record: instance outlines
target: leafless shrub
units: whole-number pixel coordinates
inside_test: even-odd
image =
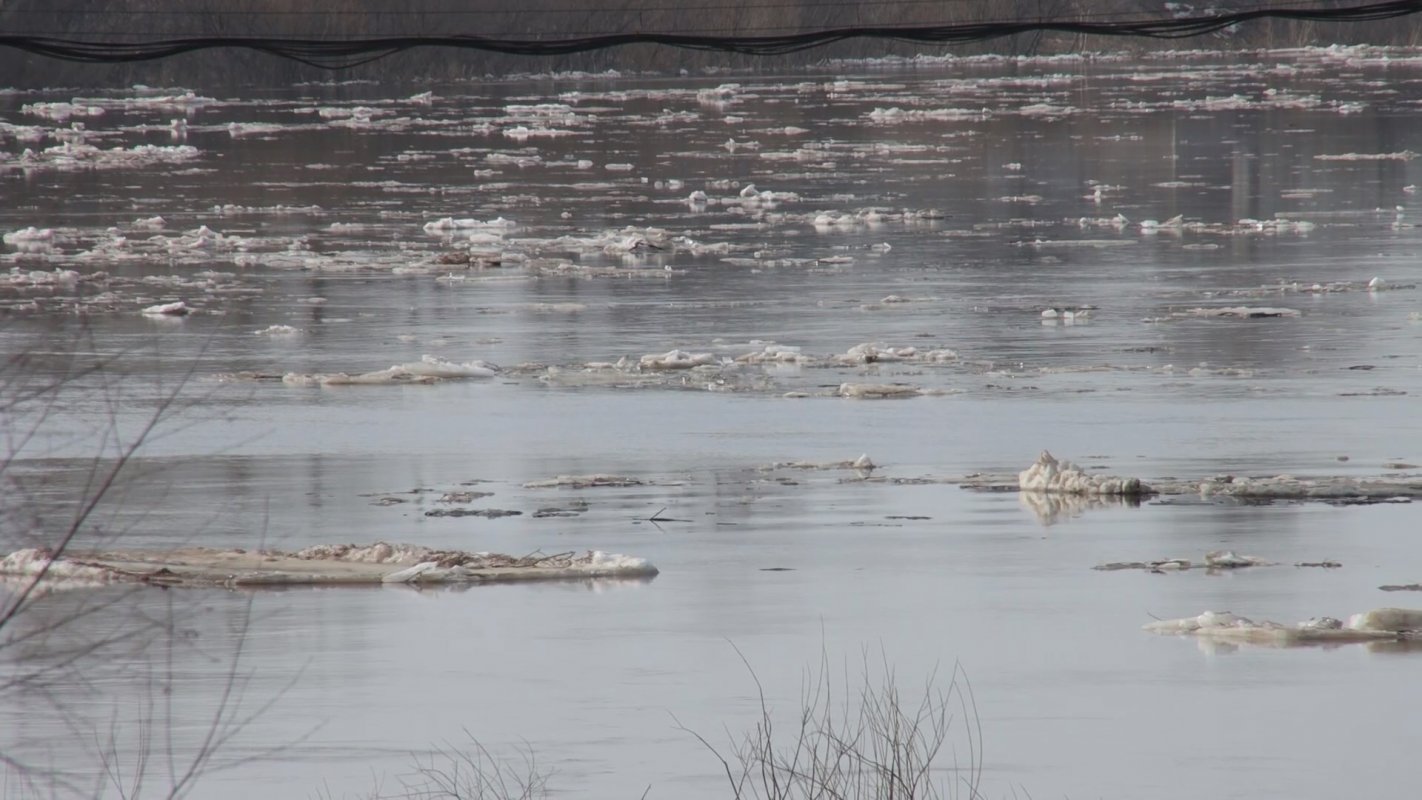
[[[470,744],[463,748],[447,743],[424,757],[415,759],[415,775],[402,780],[403,792],[389,797],[435,800],[443,798],[462,800],[537,800],[548,796],[547,781],[551,773],[539,764],[531,747],[525,744],[513,758],[497,756],[465,730]]]
[[[758,677],[742,655],[757,691],[759,715],[752,728],[730,738],[724,751],[699,733],[677,722],[678,729],[694,737],[719,763],[733,800],[939,800],[943,798],[981,799],[982,758],[981,727],[971,687],[965,673],[956,664],[945,685],[936,668],[925,679],[921,689],[905,693],[885,659],[876,669],[866,655],[856,678],[846,669],[837,677],[823,654],[817,669],[805,675],[798,708],[788,720],[775,712]],[[459,798],[463,800],[534,800],[548,796],[549,771],[540,765],[526,744],[513,759],[497,756],[466,731],[470,744],[462,748],[447,743],[416,763],[414,775],[402,781],[403,791],[393,795],[374,790],[371,798]]]
[[[876,671],[866,655],[859,678],[852,680],[847,668],[837,681],[824,656],[815,672],[805,675],[798,712],[784,728],[752,667],[746,662],[757,689],[759,718],[752,729],[732,738],[724,753],[701,734],[679,725],[710,751],[721,764],[733,799],[794,800],[813,798],[840,798],[844,800],[909,800],[954,797],[978,798],[981,779],[981,728],[969,681],[956,664],[945,687],[936,669],[927,677],[921,690],[905,694],[885,659]],[[952,743],[955,727],[960,725],[965,751],[960,754]]]
[[[31,575],[0,577],[0,698],[10,714],[22,713],[67,727],[71,735],[64,762],[31,761],[16,752],[0,752],[0,794],[7,796],[187,796],[206,773],[271,755],[277,748],[261,749],[242,758],[219,760],[216,754],[281,697],[284,688],[255,706],[245,700],[252,675],[243,665],[243,652],[251,622],[251,598],[230,621],[227,652],[198,654],[223,667],[217,679],[200,685],[201,699],[184,697],[188,686],[175,667],[175,650],[198,647],[179,622],[193,612],[167,594],[165,603],[137,602],[145,587],[68,587],[49,573],[54,561],[70,550],[112,544],[125,534],[102,523],[106,514],[129,500],[122,488],[142,448],[174,422],[189,374],[166,386],[131,377],[116,368],[126,355],[100,356],[85,332],[65,344],[35,343],[0,360],[0,542],[0,558],[14,549],[35,548],[48,556]],[[87,693],[116,683],[137,689],[133,695],[115,695],[107,723],[95,714]],[[89,450],[90,457],[64,460],[69,477],[56,488],[50,474],[57,466],[48,458],[56,442]],[[56,433],[79,418],[93,424],[76,434]],[[189,701],[205,708],[196,724],[192,718]]]

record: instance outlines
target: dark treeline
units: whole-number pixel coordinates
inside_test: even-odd
[[[754,36],[853,26],[944,25],[1012,20],[1102,20],[1156,18],[1266,7],[1266,0],[1163,2],[1155,0],[887,0],[519,0],[333,0],[318,7],[281,0],[121,0],[97,4],[88,0],[0,0],[0,32],[100,42],[130,42],[206,36],[338,39],[392,36],[467,35],[513,39],[552,39],[635,32]],[[786,68],[838,57],[986,52],[1012,54],[1177,47],[1233,49],[1339,43],[1416,44],[1422,40],[1417,16],[1371,23],[1315,23],[1272,19],[1256,21],[1206,38],[1164,41],[1032,33],[994,39],[971,45],[937,49],[879,39],[858,39],[786,56],[762,57],[639,45],[554,57],[534,58],[449,48],[420,48],[334,74],[342,78],[464,78],[495,74],[580,70],[700,70],[712,67]],[[132,64],[80,64],[39,57],[0,48],[0,86],[205,85],[279,84],[332,78],[332,73],[252,50],[221,49]],[[1308,4],[1310,8],[1357,6],[1356,0],[1326,0]]]

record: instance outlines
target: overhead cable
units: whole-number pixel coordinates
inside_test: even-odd
[[[412,35],[365,38],[306,38],[219,36],[165,39],[143,42],[98,42],[20,34],[0,35],[0,46],[60,60],[90,63],[122,63],[155,60],[198,51],[221,48],[237,48],[261,52],[324,69],[344,69],[422,47],[444,47],[523,56],[557,56],[641,44],[759,56],[783,55],[850,40],[869,39],[934,46],[963,44],[1027,33],[1050,32],[1080,35],[1177,39],[1199,36],[1264,19],[1321,22],[1364,22],[1385,20],[1422,12],[1422,0],[1390,0],[1383,2],[1338,8],[1264,7],[1235,12],[1151,19],[1085,20],[1046,19],[901,26],[855,26],[770,35],[704,35],[640,31],[555,39],[517,39],[467,35]]]

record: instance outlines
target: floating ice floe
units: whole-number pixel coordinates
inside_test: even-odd
[[[78,271],[58,268],[49,271],[33,270],[24,270],[14,266],[8,273],[0,273],[0,285],[13,289],[44,289],[71,288],[77,285],[83,277]]]
[[[565,488],[574,489],[597,488],[622,488],[648,485],[647,481],[630,477],[605,474],[590,474],[588,475],[559,475],[546,480],[526,482],[522,487],[531,489],[548,488]]]
[[[814,470],[843,470],[872,471],[879,468],[865,452],[855,459],[849,460],[826,462],[795,461],[791,462],[777,462],[762,469],[774,470],[779,469]]]
[[[1226,317],[1250,319],[1301,317],[1301,312],[1296,309],[1280,307],[1266,307],[1234,306],[1217,308],[1193,308],[1178,313],[1182,316],[1197,317]]]
[[[1182,215],[1177,215],[1163,222],[1151,219],[1144,220],[1138,224],[1143,234],[1144,233],[1150,234],[1165,230],[1170,231],[1174,231],[1183,230],[1185,226],[1184,220]]]
[[[840,397],[860,399],[900,399],[920,396],[926,392],[919,387],[905,384],[855,383],[846,382],[839,386],[837,393]]]
[[[801,347],[772,344],[766,344],[761,350],[737,356],[735,360],[739,363],[750,364],[801,364],[808,363],[814,360],[802,353]]]
[[[105,113],[105,109],[99,106],[70,102],[39,102],[21,105],[20,112],[60,122],[65,122],[74,117],[90,118],[100,116]]]
[[[1312,500],[1335,505],[1358,505],[1384,503],[1407,503],[1422,496],[1422,477],[1406,474],[1361,478],[1334,476],[1303,478],[1287,475],[1260,477],[1217,475],[1202,479],[1169,478],[1152,480],[1147,484],[1134,478],[1128,479],[1092,475],[1069,462],[1059,462],[1045,450],[1031,468],[1015,475],[975,473],[960,481],[967,488],[996,491],[1071,491],[1078,486],[1083,494],[1110,496],[1112,489],[1119,496],[1132,497],[1193,495],[1205,500],[1247,499],[1251,501],[1274,500]]]
[[[486,221],[470,218],[462,218],[445,217],[427,223],[422,227],[426,233],[435,234],[443,234],[458,230],[507,230],[516,226],[515,222],[499,217]]]
[[[1174,571],[1184,571],[1194,569],[1203,569],[1209,572],[1217,572],[1258,567],[1281,566],[1280,563],[1253,556],[1240,555],[1231,550],[1219,550],[1206,553],[1202,561],[1195,562],[1184,558],[1168,558],[1142,562],[1110,562],[1097,565],[1092,569],[1102,571],[1141,570],[1159,573]],[[1302,568],[1320,568],[1329,569],[1342,567],[1337,561],[1297,562],[1291,566]]]
[[[1385,153],[1354,153],[1332,154],[1319,154],[1314,156],[1314,160],[1327,161],[1409,161],[1418,157],[1418,153],[1408,150]]]
[[[692,353],[677,349],[665,353],[645,355],[640,358],[638,364],[641,369],[652,370],[677,370],[719,364],[719,360],[713,353]]]
[[[422,356],[421,361],[404,363],[391,368],[402,370],[412,375],[420,377],[451,378],[481,378],[497,376],[501,370],[497,365],[481,360],[459,363],[452,362],[432,355],[427,354]]]
[[[296,387],[368,386],[408,384],[429,384],[449,379],[494,377],[502,372],[498,366],[481,360],[460,363],[452,362],[430,355],[424,355],[420,361],[394,365],[386,369],[351,375],[343,372],[333,373],[288,373],[282,376],[282,382],[286,385]]]
[[[52,582],[71,582],[78,585],[104,585],[121,579],[110,570],[69,559],[55,559],[48,548],[29,548],[15,551],[0,559],[0,576],[28,578],[37,578],[43,575],[45,580]]]
[[[1422,610],[1394,608],[1379,608],[1366,612],[1352,615],[1346,622],[1330,617],[1317,617],[1292,625],[1288,625],[1266,620],[1257,621],[1228,612],[1207,611],[1195,617],[1161,620],[1144,625],[1143,629],[1153,633],[1173,635],[1185,635],[1234,642],[1282,646],[1294,645],[1422,639]]]
[[[895,347],[885,346],[875,343],[862,343],[849,348],[844,354],[835,356],[834,360],[840,363],[851,364],[865,364],[902,361],[914,358],[919,354],[915,347]]]
[[[12,245],[50,244],[53,240],[56,233],[50,228],[39,229],[31,226],[26,228],[9,233],[3,234],[3,243]]]
[[[980,121],[987,119],[991,112],[986,108],[978,109],[956,108],[951,107],[932,109],[906,109],[897,107],[876,108],[866,114],[866,119],[873,124],[884,125],[929,121],[937,122]]]
[[[352,375],[344,372],[325,374],[286,373],[281,379],[285,385],[296,387],[371,386],[406,384],[428,384],[438,382],[438,377],[415,375],[397,366],[386,369]]]
[[[1075,308],[1057,307],[1048,308],[1041,311],[1040,315],[1042,323],[1046,325],[1051,325],[1059,323],[1067,325],[1073,325],[1090,321],[1094,307],[1089,306]]]
[[[291,337],[299,335],[303,332],[302,329],[283,324],[274,324],[264,328],[253,332],[254,335],[274,337]]]
[[[380,542],[373,545],[319,545],[296,552],[229,550],[192,547],[169,550],[144,550],[70,554],[55,559],[48,550],[20,550],[0,559],[0,576],[30,581],[42,574],[47,582],[76,585],[100,585],[117,581],[131,581],[163,586],[213,586],[254,588],[263,586],[474,583],[601,578],[651,578],[659,571],[645,559],[593,550],[545,555],[538,553],[521,557],[489,553],[446,550]]]
[[[1354,478],[1342,477],[1302,478],[1289,475],[1258,477],[1222,475],[1187,484],[1205,498],[1224,497],[1263,499],[1311,499],[1344,504],[1353,503],[1385,502],[1422,497],[1422,480],[1403,477]]]
[[[183,301],[177,301],[173,302],[154,305],[143,308],[140,313],[146,316],[155,317],[178,317],[190,315],[193,310]]]
[[[1141,496],[1153,493],[1152,489],[1138,479],[1091,475],[1069,461],[1059,461],[1044,449],[1032,466],[1018,474],[1018,486],[1020,491],[1091,495]]]
[[[182,163],[196,159],[200,154],[196,148],[185,145],[170,146],[138,145],[129,148],[117,147],[106,149],[82,143],[67,142],[37,151],[27,149],[15,160],[0,160],[0,169],[22,169],[32,171],[56,170],[61,171],[73,171],[91,169],[139,168],[153,165]]]

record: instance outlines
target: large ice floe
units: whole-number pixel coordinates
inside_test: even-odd
[[[385,369],[355,374],[342,372],[332,373],[287,373],[280,378],[285,385],[297,387],[330,386],[391,385],[414,383],[432,383],[448,379],[487,378],[500,374],[501,369],[497,365],[481,360],[465,362],[454,362],[427,354],[419,361],[397,364]]]
[[[1278,646],[1383,641],[1422,640],[1422,609],[1379,608],[1351,616],[1346,622],[1332,617],[1317,617],[1291,625],[1265,620],[1257,621],[1225,611],[1207,611],[1197,616],[1175,619],[1160,620],[1143,625],[1143,629],[1153,633],[1171,635],[1188,635],[1220,641]]]
[[[435,549],[414,545],[379,542],[368,545],[341,544],[319,545],[292,552],[192,547],[174,549],[68,553],[56,558],[46,549],[23,549],[0,558],[0,580],[32,580],[41,576],[47,584],[65,584],[71,587],[103,585],[118,582],[139,582],[165,586],[197,586],[248,587],[313,585],[418,584],[451,584],[603,578],[651,578],[659,571],[645,559],[593,550],[546,555],[538,553],[520,557],[493,553]]]
[[[1144,482],[1140,479],[1093,474],[1068,461],[1061,461],[1044,450],[1032,465],[1015,475],[988,473],[976,473],[961,480],[965,488],[989,491],[1018,491],[1027,494],[1133,499],[1188,496],[1214,502],[1241,500],[1252,502],[1275,500],[1309,500],[1338,505],[1354,505],[1380,503],[1407,503],[1422,496],[1422,477],[1407,473],[1369,477],[1325,476],[1301,477],[1285,474],[1258,477],[1223,474],[1196,479],[1164,478]],[[1084,508],[1062,509],[1073,514]],[[1060,514],[1048,514],[1054,521]]]

